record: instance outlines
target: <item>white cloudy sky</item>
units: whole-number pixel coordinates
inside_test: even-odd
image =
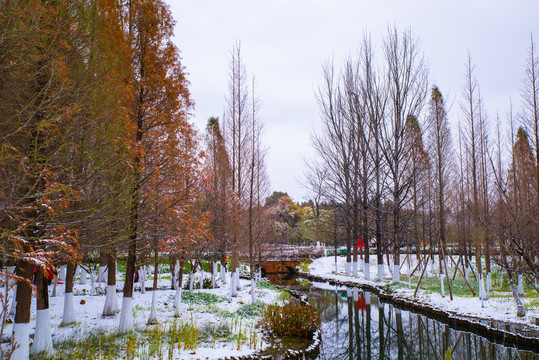
[[[440,89],[452,107],[450,115],[452,121],[457,121],[466,59],[469,50],[476,66],[475,71],[487,109],[489,118],[505,116],[511,96],[514,104],[519,105],[519,92],[530,41],[530,33],[539,40],[539,0],[453,0],[449,1],[429,0],[169,0],[174,18],[177,22],[175,42],[181,51],[191,84],[191,91],[195,102],[194,123],[202,130],[210,116],[222,116],[227,85],[229,51],[237,40],[241,41],[244,62],[249,76],[256,75],[257,91],[262,101],[260,117],[265,127],[265,142],[270,148],[267,164],[272,190],[288,192],[297,202],[307,198],[309,193],[298,183],[304,172],[304,159],[313,156],[308,138],[319,120],[317,103],[314,95],[319,83],[322,63],[333,58],[336,65],[341,65],[345,57],[356,54],[364,32],[369,32],[379,51],[388,26],[396,25],[400,30],[409,27],[420,40],[421,48],[429,65],[431,79]]]

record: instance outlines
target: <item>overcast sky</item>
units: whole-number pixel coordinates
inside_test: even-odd
[[[539,0],[500,1],[496,0],[453,0],[449,1],[425,0],[168,0],[176,23],[175,42],[181,52],[191,85],[190,89],[195,103],[194,122],[202,132],[210,116],[222,117],[227,86],[230,51],[236,40],[240,40],[244,61],[249,77],[256,76],[257,92],[262,102],[260,117],[265,129],[265,142],[270,147],[267,165],[272,190],[288,192],[296,202],[310,197],[298,181],[304,174],[304,159],[312,156],[309,138],[319,120],[319,109],[314,95],[320,80],[322,63],[332,59],[339,68],[347,56],[356,54],[364,32],[370,33],[377,52],[382,52],[382,39],[388,27],[394,25],[400,30],[410,27],[420,41],[421,49],[429,66],[431,82],[437,85],[451,107],[450,120],[457,123],[467,54],[471,53],[476,75],[489,118],[495,120],[497,112],[505,118],[511,96],[515,107],[520,104],[520,89],[530,42],[530,33],[539,40]]]

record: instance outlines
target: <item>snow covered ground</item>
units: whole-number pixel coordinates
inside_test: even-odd
[[[223,314],[233,314],[241,307],[251,303],[250,284],[247,280],[240,280],[241,288],[238,292],[237,297],[229,298],[229,287],[230,281],[228,277],[226,285],[218,281],[219,288],[215,289],[194,290],[194,292],[201,292],[214,294],[225,298],[225,300],[211,305],[199,305],[182,302],[180,306],[179,317],[174,317],[175,311],[173,307],[175,290],[170,290],[171,281],[167,279],[159,280],[159,289],[157,293],[157,323],[161,325],[171,323],[175,320],[195,324],[198,329],[202,329],[208,324],[218,325],[223,324],[236,331],[249,336],[249,332],[257,331],[254,325],[257,321],[257,317],[246,317],[239,320],[237,316],[219,316]],[[99,295],[90,295],[91,286],[89,281],[83,285],[76,281],[74,287],[74,309],[76,323],[68,326],[61,326],[64,298],[64,285],[60,284],[57,288],[57,296],[50,298],[50,311],[53,342],[57,342],[87,336],[91,331],[102,330],[106,333],[115,333],[118,329],[120,314],[109,317],[102,317],[105,295],[106,283],[96,284]],[[197,344],[196,350],[179,350],[177,346],[174,351],[174,359],[213,359],[250,354],[267,345],[258,334],[256,347],[246,342],[240,345],[235,341]],[[133,301],[134,327],[145,330],[150,313],[152,297],[152,291],[146,291],[145,295],[140,292],[140,283],[136,283]],[[257,287],[257,302],[272,303],[278,301],[279,291]],[[36,299],[33,295],[32,305],[31,326],[30,334],[32,338],[35,330],[36,306]],[[6,324],[4,331],[4,339],[11,337],[12,329],[12,324]],[[117,292],[118,304],[122,303],[122,292]],[[151,286],[153,281],[146,280],[146,287]],[[122,287],[122,282],[118,281],[118,288]],[[188,276],[184,276],[184,283],[188,280]],[[53,294],[51,285],[49,294]],[[5,342],[4,350],[9,346]]]
[[[518,318],[514,299],[509,292],[506,297],[491,297],[483,302],[477,297],[464,297],[454,296],[453,301],[450,300],[447,289],[446,296],[442,298],[441,294],[419,290],[416,298],[421,302],[457,315],[492,320],[497,320],[529,325],[539,331],[539,326],[535,325],[535,319],[539,317],[539,303],[537,298],[522,298],[523,303],[527,307],[526,316]],[[357,277],[346,275],[346,257],[337,257],[337,272],[335,272],[335,257],[324,257],[314,260],[309,266],[310,274],[333,280],[347,282],[355,282],[359,284],[369,284],[373,286],[391,284],[391,273],[387,266],[384,267],[384,278],[383,282],[377,280],[377,265],[375,256],[370,257],[371,280],[366,280],[363,272],[359,272]],[[404,281],[404,286],[392,290],[400,297],[412,299],[415,288],[415,284],[411,282],[409,288]],[[412,263],[410,267],[402,260],[401,275],[409,274],[409,269],[415,268]],[[433,270],[437,271],[436,265]]]

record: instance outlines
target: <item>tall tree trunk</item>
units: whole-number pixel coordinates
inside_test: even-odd
[[[31,351],[32,354],[49,353],[53,351],[49,307],[49,302],[48,281],[44,274],[44,270],[38,267],[36,271],[37,297],[37,302],[36,325],[34,340]]]
[[[108,275],[107,276],[107,291],[103,311],[103,316],[111,316],[117,314],[120,310],[118,306],[116,280],[116,250],[110,250],[107,254],[106,258],[107,260]]]
[[[29,357],[30,316],[31,312],[32,289],[30,284],[32,283],[34,265],[24,261],[20,261],[17,265],[16,274],[24,279],[17,282],[16,301],[17,301],[16,310],[13,328],[12,347],[13,351],[11,359],[16,360],[27,360]]]
[[[152,295],[151,310],[149,318],[147,323],[150,324],[155,324],[157,320],[156,309],[156,303],[157,301],[156,296],[158,284],[158,275],[159,261],[158,252],[156,248],[154,251],[154,275],[152,291]]]
[[[73,303],[74,299],[73,298],[74,272],[75,274],[76,265],[71,262],[68,262],[67,265],[65,286],[64,305],[62,323],[64,325],[68,325],[75,322]]]

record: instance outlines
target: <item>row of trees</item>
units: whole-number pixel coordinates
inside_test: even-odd
[[[447,261],[466,279],[472,270],[479,281],[479,296],[485,300],[491,287],[490,274],[493,261],[507,272],[518,304],[518,292],[515,286],[516,275],[527,278],[533,286],[539,272],[539,242],[536,235],[539,228],[538,96],[539,92],[536,71],[539,62],[532,38],[525,79],[522,84],[522,108],[516,117],[510,109],[506,123],[510,129],[511,149],[502,148],[502,119],[498,118],[493,129],[488,122],[470,56],[468,56],[456,136],[452,133],[445,101],[439,88],[430,85],[427,67],[411,30],[400,32],[391,27],[383,41],[383,57],[376,57],[369,36],[364,37],[359,55],[346,61],[339,73],[331,62],[323,67],[323,80],[318,93],[322,124],[320,130],[312,136],[312,143],[317,155],[309,164],[305,184],[313,191],[316,208],[324,201],[335,208],[335,223],[345,234],[347,249],[347,272],[357,276],[359,267],[370,279],[369,246],[375,244],[379,278],[383,277],[384,254],[391,269],[393,280],[399,280],[401,248],[406,247],[408,257],[414,247],[418,265],[415,270],[421,278],[429,261],[433,264],[435,251],[438,255],[441,281],[445,278],[451,295],[451,285]],[[458,254],[458,262],[448,255],[449,251]],[[358,262],[358,243],[364,245]],[[389,264],[390,252],[393,256],[393,263]]]
[[[110,1],[106,0],[39,1],[2,1],[0,6],[0,232],[2,269],[16,268],[10,276],[17,280],[15,321],[13,329],[13,359],[28,358],[30,310],[33,279],[37,284],[37,318],[33,352],[49,351],[52,345],[48,320],[48,289],[47,280],[60,264],[67,264],[65,301],[63,323],[73,323],[73,279],[75,266],[99,257],[103,269],[108,267],[108,288],[104,314],[115,314],[119,310],[116,304],[116,261],[118,257],[127,263],[119,332],[126,332],[132,327],[132,308],[133,278],[137,267],[149,261],[151,253],[157,264],[159,253],[177,254],[192,244],[208,239],[209,217],[204,194],[210,175],[204,164],[200,141],[188,118],[193,105],[178,49],[172,44],[174,22],[167,5],[161,0]]]

